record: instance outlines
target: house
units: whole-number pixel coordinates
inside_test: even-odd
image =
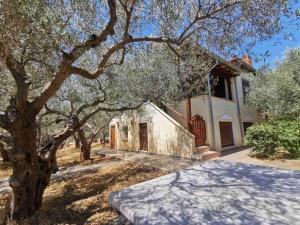
[[[168,155],[191,158],[198,158],[204,160],[216,157],[224,150],[234,147],[238,147],[243,145],[243,137],[247,128],[257,121],[258,117],[256,110],[247,105],[245,101],[246,96],[249,89],[249,76],[253,76],[255,71],[252,65],[251,59],[246,55],[241,59],[237,57],[228,62],[224,59],[211,53],[208,55],[214,59],[215,64],[208,74],[209,78],[207,83],[208,91],[208,95],[192,96],[181,101],[176,106],[165,105],[164,110],[150,102],[146,103],[138,110],[113,119],[110,123],[110,148],[120,150],[138,151],[142,150],[158,154]],[[217,78],[217,83],[213,86],[211,80]]]

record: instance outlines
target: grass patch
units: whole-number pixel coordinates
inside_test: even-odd
[[[117,213],[112,210],[108,201],[110,193],[121,190],[134,184],[138,183],[164,175],[166,173],[157,169],[139,164],[134,162],[121,161],[116,164],[102,168],[93,173],[83,174],[75,176],[68,180],[57,182],[52,182],[45,192],[43,205],[40,211],[30,219],[24,221],[11,223],[9,224],[42,224],[44,225],[53,224],[108,224],[118,218]]]

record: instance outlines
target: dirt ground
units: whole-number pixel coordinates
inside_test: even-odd
[[[145,165],[135,162],[125,161],[118,158],[109,156],[101,157],[93,155],[91,160],[85,161],[80,161],[80,151],[72,146],[63,149],[59,150],[57,154],[58,164],[60,168],[69,168],[76,166],[103,165],[101,168],[97,168],[86,172],[74,173],[71,179],[68,177],[52,181],[46,190],[44,195],[44,199],[42,207],[37,214],[28,220],[8,223],[9,224],[32,224],[36,225],[65,224],[119,224],[119,218],[116,212],[111,209],[109,205],[108,199],[111,192],[118,191],[131,185],[161,176],[167,173],[156,168]],[[10,193],[2,193],[0,196],[0,224],[7,207],[9,203]],[[11,164],[1,164],[1,168],[0,179],[9,176],[11,172]],[[96,144],[92,147],[99,147],[99,144]]]
[[[112,210],[109,205],[109,196],[111,192],[118,191],[134,184],[158,177],[166,174],[167,173],[152,167],[148,167],[138,163],[125,161],[121,160],[116,164],[99,169],[95,172],[86,174],[79,174],[71,179],[57,182],[52,182],[45,192],[43,206],[39,212],[29,220],[10,223],[8,224],[44,224],[42,225],[59,224],[111,224],[119,219],[117,213]],[[9,196],[8,194],[0,195],[0,201],[2,205],[8,200]]]
[[[74,145],[70,144],[69,147],[66,147],[62,149],[59,149],[57,153],[57,158],[58,166],[60,167],[64,167],[78,164],[85,165],[96,163],[99,158],[100,157],[92,157],[91,160],[85,161],[80,161],[80,150],[74,147]],[[4,178],[9,177],[12,172],[12,167],[11,163],[2,163],[1,161],[0,166],[0,179]],[[102,145],[98,143],[94,143],[91,147],[96,148],[103,147]]]

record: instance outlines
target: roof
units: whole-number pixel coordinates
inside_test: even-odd
[[[242,72],[246,72],[255,73],[255,68],[251,65],[247,63],[241,59],[237,57],[235,57],[231,60],[229,61],[218,55],[210,51],[203,47],[199,46],[198,46],[200,51],[204,52],[210,57],[214,59],[217,64],[214,69],[216,71],[220,71],[224,72],[225,71],[232,76],[237,76],[241,74]]]

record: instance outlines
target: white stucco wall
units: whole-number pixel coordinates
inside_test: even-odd
[[[187,118],[186,109],[186,101],[184,100],[171,107],[179,113],[178,115],[170,110],[167,110],[170,116],[151,103],[143,107],[144,112],[135,113],[129,117],[124,116],[112,121],[111,124],[116,124],[116,149],[124,150],[127,149],[134,151],[138,151],[140,146],[139,141],[139,123],[144,122],[148,122],[148,138],[149,152],[170,155],[174,155],[188,157],[192,154],[194,147],[194,137],[186,130],[187,124],[184,118]],[[219,122],[221,121],[232,122],[232,126],[234,139],[234,146],[242,146],[242,137],[240,124],[238,114],[236,93],[235,92],[234,78],[231,78],[232,100],[225,99],[214,97],[211,98],[212,102],[215,140],[215,148],[212,147],[212,125],[210,121],[209,111],[208,96],[199,96],[191,98],[191,110],[192,116],[198,114],[204,118],[206,125],[206,135],[207,137],[206,144],[211,146],[211,149],[220,151],[225,149],[221,147],[221,140]],[[241,122],[255,122],[257,118],[256,110],[247,105],[243,101],[242,79],[246,79],[251,74],[244,74],[236,78],[236,84],[241,115]],[[129,125],[129,133],[128,142],[123,142],[120,129],[124,123]]]
[[[194,151],[195,145],[194,136],[190,133],[182,126],[172,118],[155,105],[151,103],[147,103],[141,107],[142,110],[134,113],[130,115],[124,115],[121,117],[115,118],[111,121],[110,126],[115,124],[116,128],[116,150],[122,150],[139,151],[140,147],[139,132],[139,123],[145,122],[147,123],[148,137],[148,152],[166,155],[170,155],[190,158]],[[121,129],[122,123],[124,124],[125,120],[127,124],[129,129],[128,130],[129,135],[128,140],[128,144],[124,146],[120,133],[122,132]]]
[[[256,110],[243,102],[243,94],[242,83],[242,79],[248,80],[249,82],[249,76],[254,76],[251,74],[242,74],[236,78],[237,88],[240,105],[241,112],[241,116],[242,122],[253,122],[257,121],[257,114]]]
[[[211,134],[210,128],[211,129],[209,122],[208,101],[208,96],[202,95],[203,96],[192,97],[191,100],[191,111],[192,117],[197,114],[201,116],[205,121],[206,129],[206,133],[207,139],[206,144],[209,145],[211,137],[210,138]],[[176,105],[175,104],[174,109],[181,113],[186,118],[187,118],[186,107],[186,100],[183,100]]]
[[[111,141],[111,126],[115,126],[115,149],[128,149],[128,137],[126,142],[126,138],[124,137],[124,133],[122,131],[122,126],[127,126],[128,124],[128,117],[125,115],[123,115],[117,118],[113,118],[110,123],[109,132],[109,138]]]
[[[212,97],[213,114],[214,122],[215,138],[216,150],[222,150],[221,143],[221,139],[219,123],[222,122],[232,122],[232,126],[234,141],[234,146],[241,146],[242,144],[242,139],[240,130],[240,126],[238,116],[237,106],[235,101],[228,100],[214,97]]]

